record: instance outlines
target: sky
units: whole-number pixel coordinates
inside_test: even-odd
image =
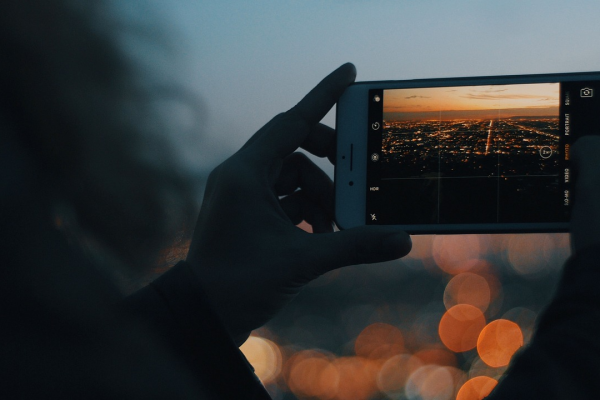
[[[132,45],[133,50],[146,60],[150,68],[165,71],[182,86],[199,97],[202,111],[196,118],[200,123],[196,131],[178,138],[184,159],[201,171],[209,170],[239,148],[257,130],[275,115],[292,107],[321,79],[338,66],[350,60],[357,66],[359,81],[490,75],[591,71],[600,71],[600,59],[595,43],[600,35],[600,1],[455,0],[451,1],[415,0],[237,0],[175,0],[113,1],[122,17],[135,21],[150,21],[167,33],[172,48],[167,56],[143,46]],[[334,127],[336,115],[331,111],[323,121]],[[317,161],[331,175],[333,170],[327,162]]]
[[[558,118],[559,108],[559,83],[546,83],[544,84],[529,84],[486,86],[469,86],[386,90],[384,94],[383,109],[385,119],[407,119],[436,116],[439,111],[454,116],[480,115],[484,119],[491,115],[498,117],[531,116],[552,116]],[[471,111],[478,111],[474,115]]]

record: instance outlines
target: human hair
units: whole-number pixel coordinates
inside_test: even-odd
[[[195,209],[194,194],[189,180],[183,173],[163,131],[166,124],[157,110],[155,98],[159,92],[141,80],[135,65],[119,45],[117,24],[111,23],[110,12],[103,0],[7,0],[0,3],[0,118],[4,123],[0,134],[18,143],[27,153],[39,178],[40,196],[48,196],[53,203],[65,205],[73,217],[70,223],[130,265],[142,264],[176,230],[184,229]]]

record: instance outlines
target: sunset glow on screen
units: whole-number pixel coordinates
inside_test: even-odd
[[[448,87],[405,89],[395,89],[385,91],[384,104],[384,120],[390,120],[440,118],[463,118],[467,117],[480,118],[493,118],[499,116],[554,116],[558,115],[559,91],[559,83],[545,83],[543,84],[480,86]]]

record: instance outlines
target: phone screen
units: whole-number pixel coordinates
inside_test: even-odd
[[[367,153],[366,224],[457,224],[546,223],[567,222],[570,216],[572,172],[569,157],[569,147],[579,135],[600,132],[600,95],[598,81],[567,82],[388,89],[370,89],[369,97]]]

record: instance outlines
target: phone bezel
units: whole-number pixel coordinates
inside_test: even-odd
[[[335,173],[335,221],[339,228],[346,229],[367,224],[365,218],[366,200],[367,136],[365,132],[368,121],[368,90],[377,89],[424,88],[433,87],[496,85],[542,83],[556,83],[572,81],[600,80],[600,72],[577,72],[569,73],[467,77],[422,79],[395,81],[379,81],[357,82],[348,87],[338,102],[336,110],[337,147]],[[565,232],[569,230],[569,222],[550,223],[437,224],[417,225],[393,225],[410,233],[421,234],[439,233],[441,234],[454,233]]]

